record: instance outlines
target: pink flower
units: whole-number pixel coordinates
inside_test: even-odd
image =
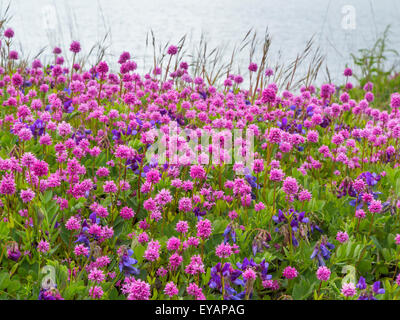
[[[270,180],[273,181],[278,182],[283,180],[284,174],[282,170],[280,169],[271,169],[270,174]]]
[[[40,145],[50,145],[52,144],[52,140],[50,135],[46,134],[42,136],[41,136],[39,140]]]
[[[320,281],[325,281],[329,280],[331,272],[330,269],[325,266],[320,266],[317,271],[316,273],[317,277]]]
[[[211,222],[207,219],[202,220],[198,221],[197,226],[197,236],[203,239],[205,239],[209,237],[211,235],[212,231],[212,227]]]
[[[164,293],[170,297],[171,298],[179,293],[179,291],[177,287],[176,286],[173,281],[171,281],[167,283],[164,289]]]
[[[117,187],[114,182],[115,181],[106,181],[103,186],[103,188],[104,192],[109,193],[116,193],[118,189],[117,188]]]
[[[298,186],[296,178],[288,177],[284,180],[283,185],[283,191],[289,195],[292,194],[296,194],[298,191]]]
[[[271,290],[274,291],[278,290],[280,286],[279,285],[278,281],[276,280],[264,280],[262,283],[263,287]]]
[[[400,94],[398,93],[393,93],[391,96],[391,104],[390,104],[392,109],[396,110],[400,108]]]
[[[145,232],[143,232],[139,234],[137,238],[139,243],[147,243],[149,241],[149,237],[147,233]]]
[[[190,198],[189,198],[184,197],[179,200],[179,211],[188,212],[192,211],[192,203]]]
[[[382,205],[380,200],[372,200],[369,206],[368,205],[368,210],[372,213],[378,213],[382,211]]]
[[[187,265],[184,272],[192,275],[203,273],[205,273],[204,265],[200,255],[195,255],[190,258],[190,264]]]
[[[363,209],[360,209],[356,210],[355,214],[356,218],[362,219],[365,218],[366,215]]]
[[[255,159],[254,161],[253,170],[255,173],[259,173],[263,171],[264,169],[264,161],[261,159]]]
[[[68,220],[65,225],[67,230],[79,230],[81,226],[80,222],[82,222],[77,217],[73,216],[71,216]]]
[[[156,195],[155,200],[159,206],[163,206],[167,204],[168,203],[172,202],[172,198],[173,199],[169,190],[165,189],[163,189]]]
[[[344,138],[343,138],[342,134],[338,133],[340,134],[334,134],[332,138],[332,143],[333,143],[337,145],[339,145],[344,142]]]
[[[372,194],[366,193],[365,192],[362,196],[362,201],[366,203],[368,203],[372,201],[374,199]]]
[[[1,181],[0,186],[0,193],[4,195],[11,195],[15,193],[16,191],[16,186],[14,178],[12,174],[8,174],[6,173]]]
[[[188,223],[185,221],[179,221],[176,225],[176,230],[177,232],[184,233],[184,234],[188,232]]]
[[[143,206],[145,210],[149,211],[153,211],[157,208],[156,201],[155,203],[154,199],[150,198],[148,199],[143,202]]]
[[[355,295],[356,293],[355,285],[352,283],[344,283],[342,286],[341,293],[346,297],[351,297]]]
[[[181,257],[178,253],[174,253],[169,259],[169,265],[171,269],[172,270],[176,270],[181,264],[183,260],[182,255]]]
[[[42,176],[47,176],[48,174],[48,166],[47,162],[41,160],[37,160],[35,161],[34,162],[32,168],[34,174],[39,177]]]
[[[395,241],[396,245],[400,245],[400,234],[396,234]]]
[[[195,300],[205,300],[204,294],[202,293],[202,289],[198,287],[195,283],[190,283],[188,287],[186,289],[188,294],[193,296],[197,299]]]
[[[271,68],[267,68],[265,71],[265,76],[268,77],[272,76],[274,73],[274,72]]]
[[[205,171],[201,165],[192,165],[190,169],[190,175],[192,179],[196,179],[196,178],[200,179],[204,179],[206,178],[206,174]]]
[[[134,217],[135,216],[135,212],[131,208],[127,207],[123,207],[120,212],[120,216],[124,219],[127,220]]]
[[[37,248],[38,251],[43,253],[47,253],[45,252],[49,251],[50,246],[48,242],[44,240],[41,240],[38,245]]]
[[[247,68],[252,72],[253,72],[257,71],[258,67],[256,63],[250,63],[249,67]]]
[[[95,282],[100,283],[104,281],[105,280],[105,276],[102,270],[98,269],[99,268],[94,267],[90,272],[88,276],[88,279]]]
[[[127,298],[129,300],[149,300],[151,294],[150,289],[150,285],[147,283],[141,280],[137,280],[133,277],[126,277],[125,280],[121,290],[123,293],[128,295]]]
[[[297,271],[294,267],[288,266],[283,270],[283,277],[284,277],[288,279],[292,279],[297,277],[298,276],[298,272]]]
[[[167,52],[169,55],[173,55],[177,54],[178,50],[178,48],[176,46],[172,45],[168,48]]]
[[[104,61],[102,61],[97,65],[96,70],[98,73],[107,73],[109,70],[108,64]]]
[[[101,299],[104,293],[101,286],[94,286],[89,289],[89,296],[93,298],[94,299]]]
[[[229,218],[233,220],[237,218],[238,216],[237,212],[235,211],[230,211],[228,214]]]
[[[74,248],[74,254],[77,256],[83,255],[84,256],[88,256],[89,254],[89,249],[82,244],[78,245]]]
[[[159,251],[161,247],[158,241],[150,241],[146,250],[143,256],[146,260],[153,261],[155,261],[159,259],[160,255]]]
[[[319,138],[319,134],[318,131],[314,131],[312,130],[308,132],[307,136],[307,140],[308,142],[317,143]]]
[[[256,275],[255,271],[253,269],[249,268],[247,270],[243,272],[243,279],[247,280],[245,281],[255,280],[257,276]]]
[[[18,52],[13,50],[9,52],[9,59],[12,60],[17,60],[18,58]]]
[[[73,41],[70,46],[70,51],[76,54],[77,52],[78,54],[81,50],[81,47],[79,42],[77,41]]]
[[[24,128],[22,129],[18,132],[18,137],[23,141],[29,141],[33,136],[30,129]]]
[[[359,193],[364,190],[364,189],[366,185],[364,181],[365,180],[359,179],[355,179],[357,180],[354,180],[353,184],[353,188]]]
[[[255,211],[257,212],[265,209],[265,205],[261,202],[257,203],[255,205]]]
[[[189,237],[187,241],[187,244],[191,246],[196,247],[198,246],[200,242],[198,238],[194,237]]]
[[[228,244],[221,243],[221,244],[217,246],[216,250],[216,254],[219,258],[223,259],[224,258],[228,258],[231,254],[232,256],[232,247]]]
[[[129,159],[135,156],[136,151],[130,147],[129,147],[125,145],[118,145],[118,146],[115,152],[115,156],[118,158],[127,159]]]
[[[14,37],[14,32],[12,28],[9,28],[5,30],[4,35],[6,38],[10,38],[9,39]]]
[[[307,190],[305,189],[301,191],[298,196],[299,200],[303,202],[306,201],[310,201],[312,197],[311,193]]]
[[[282,138],[282,133],[281,129],[277,128],[271,128],[269,132],[267,140],[272,143],[279,144]]]
[[[353,73],[351,68],[346,68],[344,71],[344,76],[348,77],[352,76]]]
[[[168,270],[163,267],[160,267],[157,271],[157,273],[156,273],[158,276],[163,277],[167,275],[168,271]]]
[[[171,237],[167,242],[167,250],[172,251],[174,250],[175,251],[179,249],[181,242],[178,238],[174,237]]]
[[[58,130],[59,135],[63,137],[67,136],[72,132],[72,128],[70,124],[63,121],[63,122],[59,124],[57,128]]]
[[[338,232],[336,237],[336,241],[337,240],[341,243],[345,243],[349,238],[348,234],[345,232]]]
[[[21,190],[20,195],[21,198],[24,203],[26,203],[32,201],[35,196],[35,192],[34,192],[30,189],[26,189],[28,190]]]
[[[155,183],[155,184],[159,182],[161,178],[159,171],[156,169],[152,169],[148,171],[146,177],[148,182],[151,183]]]

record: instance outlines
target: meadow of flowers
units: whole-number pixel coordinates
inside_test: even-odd
[[[389,104],[375,106],[372,82],[364,84],[362,99],[352,100],[352,69],[345,69],[342,83],[303,87],[297,92],[282,90],[272,81],[273,71],[252,62],[246,71],[250,76],[250,86],[244,86],[244,74],[227,74],[222,84],[210,85],[205,77],[191,76],[189,63],[177,60],[178,46],[168,46],[166,68],[156,67],[148,74],[137,74],[137,63],[124,51],[118,59],[120,69],[113,73],[108,62],[102,61],[86,71],[78,62],[82,44],[74,40],[66,53],[54,47],[54,62],[46,65],[37,58],[25,66],[18,64],[19,54],[11,44],[15,32],[9,28],[3,32],[1,47],[5,59],[0,70],[0,299],[66,299],[184,299],[268,300],[287,299],[399,299],[400,191],[400,93],[392,92]],[[235,128],[252,133],[254,144],[243,138],[234,139],[233,144],[242,156],[253,158],[250,168],[232,158],[223,146]],[[167,149],[165,161],[146,155],[157,142],[169,146],[172,141],[176,149]],[[193,144],[204,132],[212,134],[213,142],[209,145]],[[170,135],[171,124],[176,124],[176,134]]]

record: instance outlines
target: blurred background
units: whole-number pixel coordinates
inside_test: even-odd
[[[153,65],[152,29],[157,49],[161,51],[166,44],[177,44],[185,34],[185,46],[188,59],[194,56],[199,49],[200,41],[206,42],[209,49],[218,48],[222,59],[229,60],[235,47],[237,51],[233,71],[238,72],[246,71],[250,61],[251,45],[247,45],[240,51],[247,32],[252,29],[263,42],[267,28],[272,40],[266,65],[272,67],[278,61],[292,61],[300,53],[304,51],[308,41],[313,37],[313,48],[318,48],[325,59],[321,69],[320,81],[327,81],[327,67],[332,81],[343,78],[342,73],[345,66],[353,67],[351,53],[357,53],[359,49],[371,47],[389,25],[389,45],[393,48],[400,48],[400,1],[396,0],[259,0],[203,0],[199,1],[185,0],[45,0],[12,0],[9,11],[12,17],[9,26],[15,30],[15,40],[24,56],[33,56],[43,48],[47,47],[43,54],[50,57],[52,48],[57,45],[67,51],[71,40],[80,40],[83,51],[87,53],[96,46],[106,48],[107,60],[116,62],[121,51],[129,51],[137,62],[139,69],[149,71]],[[394,54],[388,54],[386,63],[397,63],[398,57]],[[262,49],[254,51],[252,60],[256,60]],[[2,1],[2,11],[9,3]]]

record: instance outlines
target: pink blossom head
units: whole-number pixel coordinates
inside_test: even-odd
[[[353,297],[356,293],[356,289],[354,284],[352,283],[344,283],[342,286],[341,293],[346,297]]]
[[[274,73],[274,72],[271,68],[267,68],[265,72],[265,76],[268,77],[272,76]]]
[[[45,252],[49,251],[50,246],[48,242],[44,240],[41,240],[38,245],[37,248],[38,251],[43,253],[47,253]]]
[[[298,196],[299,200],[303,202],[308,201],[310,201],[312,197],[311,193],[307,190],[305,189],[301,191],[300,192]]]
[[[378,213],[382,211],[382,204],[380,200],[372,200],[369,206],[368,205],[368,210],[372,213]]]
[[[9,28],[5,30],[4,35],[5,37],[9,39],[14,37],[14,32],[12,28]]]
[[[297,181],[295,178],[291,177],[288,177],[284,180],[283,185],[283,191],[289,195],[292,195],[297,193],[298,191],[298,186]]]
[[[127,220],[133,218],[135,216],[135,212],[130,208],[125,206],[125,207],[122,208],[120,212],[120,216],[124,219]]]
[[[356,218],[360,219],[364,219],[366,215],[365,211],[363,209],[359,209],[357,210],[356,210],[355,214]]]
[[[313,143],[317,143],[319,138],[319,136],[318,131],[310,130],[307,135],[307,141]]]
[[[165,285],[164,292],[167,295],[171,298],[176,295],[178,295],[179,291],[177,287],[173,281],[170,281]]]
[[[81,47],[80,42],[76,41],[73,41],[70,45],[70,51],[74,53],[75,54],[79,53],[81,51]]]
[[[331,272],[330,269],[325,266],[320,266],[317,271],[316,273],[317,277],[320,281],[328,281],[330,277]]]
[[[354,74],[353,73],[351,68],[346,68],[344,71],[344,76],[349,77],[350,77]]]
[[[276,182],[282,181],[284,174],[282,170],[280,169],[272,169],[270,172],[270,180]]]
[[[390,104],[392,109],[394,110],[398,110],[400,107],[400,95],[399,93],[395,93],[391,95],[391,104]]]
[[[184,197],[179,200],[179,206],[178,204],[179,211],[188,212],[192,211],[192,200],[190,198]]]
[[[249,268],[243,272],[243,279],[245,279],[247,281],[254,281],[257,277],[256,273],[253,269]]]
[[[229,244],[221,243],[221,244],[217,246],[216,251],[215,251],[217,256],[222,259],[224,258],[228,258],[233,252],[232,253],[232,248]]]
[[[9,52],[9,59],[12,60],[18,60],[18,58],[19,56],[17,51],[13,50]]]
[[[178,48],[176,46],[172,45],[168,48],[167,52],[169,55],[173,55],[177,54],[178,50]]]
[[[347,242],[347,241],[349,238],[348,234],[345,232],[338,232],[336,237],[336,241],[337,239],[340,243],[344,243]]]
[[[197,236],[203,239],[205,239],[209,237],[211,235],[212,231],[212,226],[211,222],[207,219],[202,220],[198,221],[197,226]]]
[[[296,268],[289,266],[287,266],[283,271],[283,277],[285,277],[287,279],[292,279],[297,277],[298,276],[298,272],[297,272]]]
[[[89,289],[89,296],[93,298],[94,299],[101,299],[104,293],[102,287],[100,286],[94,286]]]
[[[358,193],[362,192],[365,189],[366,185],[363,179],[355,179],[353,183],[353,187],[357,192]]]
[[[256,63],[250,63],[249,67],[247,68],[252,72],[258,71],[257,70],[258,67]]]
[[[30,189],[26,189],[28,190],[21,190],[20,195],[21,198],[24,203],[28,203],[28,202],[32,201],[35,196],[35,192],[34,192]]]
[[[187,222],[185,221],[179,221],[176,225],[176,230],[177,232],[182,233],[184,234],[188,232],[189,227]]]

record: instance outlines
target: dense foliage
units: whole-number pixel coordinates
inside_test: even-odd
[[[59,48],[54,49],[55,63],[45,66],[38,59],[23,69],[18,63],[18,52],[12,50],[11,41],[15,33],[9,28],[4,33],[2,48],[6,61],[0,71],[0,216],[0,299],[397,299],[400,295],[400,278],[398,274],[400,235],[399,207],[400,175],[399,167],[400,111],[400,95],[392,91],[388,105],[374,105],[373,83],[368,82],[356,90],[351,83],[352,69],[344,72],[345,85],[324,84],[319,88],[303,86],[299,92],[280,91],[271,80],[272,70],[262,70],[266,83],[244,89],[242,76],[229,74],[221,87],[212,87],[201,77],[191,77],[187,62],[174,63],[178,47],[168,47],[168,68],[154,68],[151,74],[141,75],[136,72],[137,65],[126,51],[120,55],[120,72],[112,73],[104,60],[89,70],[82,70],[76,59],[81,49],[75,40],[66,54],[73,60],[68,67]],[[232,143],[244,154],[255,159],[247,170],[242,163],[232,161],[220,147],[235,128],[254,134],[254,146],[239,138]],[[155,157],[149,159],[144,156],[157,143],[156,128],[165,133],[163,144],[175,140],[178,151],[174,159],[170,150],[164,164]],[[205,132],[211,133],[217,142],[206,148],[189,144]],[[179,135],[169,135],[169,127],[176,122]],[[250,63],[249,72],[258,72],[257,63]]]

